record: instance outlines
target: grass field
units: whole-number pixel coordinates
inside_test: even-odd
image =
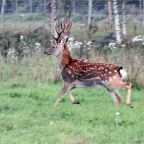
[[[144,142],[144,90],[133,90],[132,97],[132,101],[135,109],[131,109],[126,106],[125,105],[119,108],[115,108],[112,100],[109,94],[105,91],[101,89],[76,89],[72,92],[78,100],[82,103],[79,105],[72,105],[69,101],[68,96],[65,97],[57,108],[53,108],[53,104],[55,100],[57,94],[61,87],[61,83],[59,84],[45,84],[27,83],[7,82],[5,83],[1,83],[0,90],[0,144],[143,144]],[[117,111],[119,112],[121,121],[117,126],[115,120]],[[121,91],[122,97],[124,99],[125,92]]]

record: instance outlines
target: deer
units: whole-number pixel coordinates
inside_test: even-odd
[[[56,24],[55,28],[57,35],[57,37],[52,36],[56,43],[51,49],[45,49],[45,54],[50,55],[54,53],[57,59],[60,71],[64,84],[62,88],[58,94],[56,100],[54,104],[54,107],[58,106],[59,103],[66,93],[67,93],[69,97],[71,102],[74,104],[80,104],[80,102],[74,98],[74,97],[71,92],[72,88],[85,87],[95,87],[100,86],[106,89],[111,95],[113,99],[115,106],[118,107],[122,105],[123,103],[120,96],[119,91],[119,89],[124,89],[128,92],[127,93],[125,104],[132,108],[134,107],[131,104],[131,89],[132,85],[130,82],[126,82],[127,74],[126,70],[121,66],[109,63],[105,63],[87,62],[75,59],[72,58],[67,44],[68,39],[68,35],[70,31],[72,24],[73,23],[68,20],[64,19],[63,23],[62,21],[61,23],[61,27],[57,25]]]

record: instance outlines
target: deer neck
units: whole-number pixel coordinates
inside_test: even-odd
[[[63,68],[65,68],[65,66],[69,64],[72,59],[70,53],[66,44],[65,44],[62,51],[57,55],[58,63],[59,67],[62,72]]]

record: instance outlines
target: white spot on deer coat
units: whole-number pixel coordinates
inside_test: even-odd
[[[72,71],[68,70],[68,73],[71,74],[71,72]]]

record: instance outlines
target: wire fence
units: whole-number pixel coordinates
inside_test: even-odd
[[[29,13],[35,14],[42,15],[50,18],[50,13],[52,8],[50,0],[34,0],[36,1],[26,0],[28,1],[18,0],[16,1],[6,0],[6,3],[4,7],[4,11],[2,15],[16,15],[14,14],[22,15],[31,14]],[[55,1],[55,9],[57,17],[57,18],[60,17],[64,16],[66,12],[69,12],[72,18],[73,17],[78,17],[79,19],[78,18],[79,21],[83,20],[87,21],[88,11],[88,1],[84,0],[85,1],[80,0],[80,1],[77,0],[71,1],[70,0],[63,3],[60,1]],[[129,19],[130,17],[133,21],[135,17],[135,21],[139,22],[143,20],[144,11],[143,9],[142,2],[141,4],[137,2],[133,3],[129,3],[126,3],[126,14]],[[108,11],[108,3],[105,1],[101,1],[93,0],[92,7],[92,19],[97,19],[95,20],[102,19],[103,17],[107,17]],[[121,2],[120,0],[118,4],[119,8],[119,14],[122,14],[123,9],[122,8]],[[0,2],[0,7],[2,10],[2,2]]]

